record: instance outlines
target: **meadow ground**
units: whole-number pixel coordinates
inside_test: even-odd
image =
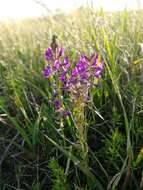
[[[143,41],[143,11],[133,12],[104,13],[103,11],[96,12],[89,8],[78,10],[68,15],[59,12],[55,16],[38,19],[0,23],[0,190],[49,190],[102,190],[109,189],[116,190],[120,189],[129,190],[134,190],[143,189],[143,77],[143,53],[140,45]],[[81,104],[73,106],[68,102],[71,97],[62,95],[62,101],[74,110],[76,106],[76,113],[64,118],[57,113],[54,108],[52,102],[51,86],[53,81],[49,84],[48,80],[43,77],[43,69],[47,63],[44,57],[45,49],[50,46],[53,33],[58,36],[57,43],[62,45],[66,53],[69,57],[73,66],[74,64],[75,55],[80,52],[85,52],[88,57],[92,55],[95,51],[100,55],[105,65],[100,81],[100,85],[96,85],[89,90],[90,99],[84,106],[84,111],[82,112]],[[85,134],[79,132],[79,129],[75,121],[80,121]],[[84,115],[80,115],[81,111]]]

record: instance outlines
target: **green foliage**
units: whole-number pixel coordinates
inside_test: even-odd
[[[67,181],[65,173],[63,168],[61,168],[55,159],[51,159],[53,160],[50,160],[49,165],[50,170],[51,168],[52,174],[52,181],[53,185],[52,186],[52,190],[68,190],[70,189],[68,185],[67,186]]]
[[[108,137],[106,138],[104,143],[105,143],[104,153],[105,153],[107,161],[109,165],[112,164],[117,163],[117,168],[118,166],[119,168],[118,163],[121,157],[123,144],[124,142],[124,137],[120,134],[118,130],[116,128],[116,130],[112,132],[112,133],[109,137],[108,139]]]

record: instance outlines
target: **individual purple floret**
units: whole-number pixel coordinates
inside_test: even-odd
[[[43,72],[43,73],[46,79],[47,78],[48,78],[51,73],[51,68],[52,67],[49,66],[45,67],[44,71]]]
[[[101,75],[104,68],[104,64],[103,60],[100,64],[95,66],[94,71],[94,77],[99,78],[101,78]]]
[[[70,66],[69,59],[70,58],[66,57],[64,59],[63,70],[66,71],[68,70]]]
[[[55,97],[59,96],[58,95],[58,94],[57,90],[53,89],[53,91],[52,95]]]
[[[94,77],[98,78],[102,77],[101,76],[102,71],[100,70],[98,70],[94,72]]]
[[[54,72],[55,71],[59,69],[61,63],[60,60],[56,59],[54,62],[53,67]]]
[[[54,103],[56,111],[57,109],[58,111],[61,107],[61,102],[59,100],[55,100]]]
[[[57,58],[59,58],[64,55],[64,51],[62,47],[61,47],[58,49]]]
[[[67,110],[64,110],[62,113],[64,117],[66,117],[71,116],[71,112]]]
[[[63,84],[65,82],[66,78],[66,76],[67,72],[65,71],[63,71],[60,77],[60,80]]]
[[[48,61],[52,60],[53,57],[52,48],[50,47],[46,49],[45,54],[45,59]]]
[[[78,68],[76,66],[72,71],[71,77],[73,77],[73,78],[78,76]]]

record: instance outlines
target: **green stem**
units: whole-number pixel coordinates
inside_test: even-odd
[[[85,117],[84,112],[85,104],[82,98],[81,97],[77,99],[74,103],[74,115],[76,123],[76,131],[79,144],[80,154],[81,157],[86,164],[87,166],[88,162],[88,150],[87,139],[87,135],[85,127]]]

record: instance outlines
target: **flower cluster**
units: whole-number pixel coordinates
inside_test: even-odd
[[[97,53],[93,54],[91,58],[89,59],[85,54],[81,54],[77,63],[71,63],[68,56],[64,56],[64,51],[62,47],[61,48],[57,48],[56,52],[53,51],[51,47],[49,47],[45,52],[45,58],[48,63],[43,72],[45,78],[49,78],[51,77],[54,81],[53,90],[54,101],[55,109],[61,113],[65,116],[69,116],[70,112],[64,109],[62,103],[62,99],[63,93],[67,93],[70,97],[72,101],[79,98],[85,103],[88,99],[89,95],[88,97],[89,90],[94,84],[94,80],[97,79],[101,78],[101,75],[104,67],[104,63],[105,62],[101,61],[100,57]],[[59,91],[60,88],[60,93]]]

